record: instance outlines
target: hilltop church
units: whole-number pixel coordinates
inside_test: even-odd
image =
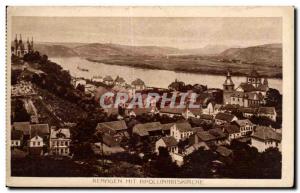
[[[22,41],[22,37],[20,33],[19,39],[18,41],[17,34],[14,41],[12,44],[11,49],[11,54],[19,57],[23,57],[24,55],[28,53],[33,52],[33,37],[30,42],[28,38],[27,39],[26,45],[25,47],[25,42]]]
[[[253,69],[250,74],[246,77],[246,81],[242,83],[235,89],[234,86],[235,86],[231,78],[230,72],[228,72],[225,81],[223,85],[223,102],[226,106],[226,104],[238,105],[242,107],[257,107],[265,103],[265,99],[266,93],[269,90],[268,81],[266,77],[262,82],[262,78],[257,71]]]

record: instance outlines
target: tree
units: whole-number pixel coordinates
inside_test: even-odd
[[[15,122],[25,122],[30,121],[30,115],[29,115],[24,107],[24,104],[22,100],[17,99],[15,102],[14,114],[13,119],[12,121]]]
[[[266,94],[266,106],[272,106],[276,107],[277,106],[281,106],[282,102],[282,96],[278,90],[271,88],[270,87]]]
[[[261,154],[260,159],[258,163],[258,167],[261,169],[262,177],[265,178],[274,178],[278,179],[281,178],[282,162],[282,156],[280,151],[276,148],[269,148]]]
[[[200,148],[184,158],[184,165],[182,166],[182,170],[180,173],[180,177],[191,178],[207,178],[212,177],[212,173],[211,170],[212,166],[212,162],[215,158],[216,160],[216,155],[210,150],[204,150],[204,148]]]
[[[168,150],[164,147],[159,147],[159,154],[156,160],[154,160],[152,167],[155,170],[152,170],[152,173],[157,177],[176,177],[178,174],[179,167],[173,162],[171,157],[169,154]]]
[[[11,79],[11,85],[13,85],[17,84],[18,81],[22,72],[22,70],[12,70]]]

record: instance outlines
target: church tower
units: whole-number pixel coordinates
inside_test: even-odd
[[[223,104],[230,104],[230,100],[231,100],[230,98],[234,91],[234,84],[231,78],[231,75],[229,71],[227,73],[226,79],[223,85]]]

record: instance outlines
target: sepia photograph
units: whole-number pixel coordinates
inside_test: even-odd
[[[232,187],[293,187],[294,143],[294,49],[293,44],[294,18],[294,7],[111,7],[9,7],[7,9],[7,108],[6,148],[7,152],[7,185],[13,187]]]

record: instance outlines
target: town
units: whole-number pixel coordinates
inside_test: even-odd
[[[249,75],[244,78],[244,82],[237,86],[233,81],[230,70],[224,76],[223,89],[210,88],[206,85],[201,85],[201,74],[199,74],[199,84],[191,85],[177,79],[170,83],[169,88],[159,88],[148,86],[143,80],[138,78],[132,82],[128,82],[120,76],[114,77],[108,75],[104,77],[94,76],[89,79],[81,77],[74,77],[67,71],[34,49],[33,38],[24,43],[20,34],[12,43],[11,54],[11,150],[12,176],[92,176],[145,177],[222,178],[281,178],[282,105],[282,96],[279,91],[269,86],[268,79],[254,69],[249,69]],[[99,103],[101,96],[108,92],[115,94],[122,93],[131,98],[141,96],[143,104],[147,102],[148,93],[157,93],[157,97],[146,107],[135,106],[125,102],[115,107],[103,108]],[[193,102],[198,108],[190,108],[188,100],[181,101],[180,95],[196,93]],[[184,104],[184,108],[174,108],[170,103]],[[106,100],[113,103],[115,98],[111,97]],[[169,97],[169,101],[162,100],[163,96]]]

